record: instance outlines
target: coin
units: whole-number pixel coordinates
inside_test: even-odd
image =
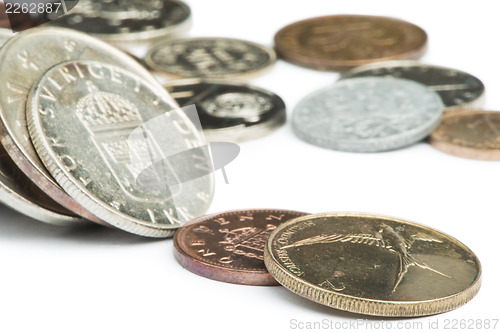
[[[57,185],[40,160],[31,142],[26,124],[26,104],[29,91],[43,73],[52,66],[66,60],[77,59],[92,59],[110,62],[125,68],[151,81],[156,83],[155,79],[141,66],[132,59],[105,43],[89,36],[72,30],[59,28],[37,28],[20,33],[8,41],[0,50],[0,100],[0,141],[13,160],[26,175],[39,187],[58,203],[77,214],[95,222],[107,224],[86,210]]]
[[[408,22],[392,18],[376,16],[350,15],[334,15],[308,19],[296,22],[281,29],[275,36],[275,47],[280,57],[291,62],[314,69],[323,70],[336,70],[341,71],[349,68],[366,64],[371,62],[398,59],[406,59],[417,58],[424,52],[427,42],[427,35],[421,28]]]
[[[231,211],[203,217],[179,229],[174,238],[175,256],[180,264],[193,273],[215,280],[237,284],[252,285],[277,285],[276,281],[270,275],[264,265],[263,258],[264,245],[270,232],[280,224],[290,219],[307,214],[294,211],[270,209],[252,209]]]
[[[376,77],[365,77],[339,81],[333,85],[313,93],[302,100],[296,107],[292,116],[292,126],[298,137],[315,145],[331,149],[356,152],[372,152],[385,151],[404,147],[415,143],[424,138],[438,126],[443,110],[443,105],[439,96],[433,91],[419,83],[403,79]]]
[[[185,114],[176,109],[167,93],[162,89],[119,67],[98,62],[72,61],[55,66],[44,74],[37,85],[32,89],[27,107],[28,126],[33,143],[44,164],[61,187],[86,209],[111,225],[129,232],[152,237],[168,237],[185,222],[201,215],[208,209],[213,193],[213,173],[207,172],[192,181],[183,181],[186,177],[185,165],[197,163],[202,169],[204,160],[209,163],[205,156],[195,156],[179,161],[170,158],[203,144],[198,132]],[[172,167],[171,161],[180,163]]]
[[[318,303],[342,310],[363,314],[392,317],[409,317],[429,315],[452,310],[471,300],[479,290],[481,282],[481,268],[479,260],[471,250],[454,238],[431,228],[401,219],[371,214],[349,213],[326,213],[306,216],[291,220],[279,226],[271,233],[265,248],[264,258],[266,266],[277,281],[291,291]]]
[[[90,34],[107,42],[120,46],[148,44],[161,38],[165,38],[187,31],[191,25],[191,10],[186,4],[180,1],[166,0],[153,0],[149,1],[133,0],[112,1],[80,0],[79,4],[68,14],[61,18],[50,23],[49,25],[70,28]]]
[[[12,30],[0,28],[0,48],[11,38],[16,35],[12,32]]]
[[[0,202],[9,207],[25,215],[37,220],[51,224],[65,226],[74,226],[85,221],[81,218],[76,216],[59,205],[32,183],[17,167],[0,144]]]
[[[382,76],[402,78],[412,80],[424,84],[429,88],[437,92],[441,98],[445,106],[445,112],[456,109],[475,108],[479,108],[483,106],[485,88],[483,83],[479,79],[472,75],[465,72],[449,68],[420,63],[416,61],[405,60],[401,61],[391,61],[374,63],[354,68],[342,74],[341,79],[372,76]]]
[[[244,76],[254,75],[273,65],[276,59],[276,55],[273,49],[248,41],[225,38],[191,38],[164,41],[154,45],[147,53],[144,61],[147,66],[156,73],[177,77],[196,78],[204,78]]]
[[[500,160],[500,112],[487,111],[481,110],[465,110],[447,113],[443,116],[442,121],[438,128],[430,135],[430,143],[436,148],[444,152],[455,156],[473,159],[484,160]]]
[[[208,141],[218,142],[239,142],[259,138],[271,132],[285,123],[286,119],[286,107],[282,99],[272,92],[236,81],[216,79],[188,79],[184,80],[171,81],[164,85],[166,89],[181,107],[195,104],[199,115],[204,134]]]

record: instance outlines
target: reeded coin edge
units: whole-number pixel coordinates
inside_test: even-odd
[[[325,148],[330,149],[348,152],[355,152],[364,153],[381,152],[399,149],[412,145],[422,140],[431,134],[439,125],[443,112],[442,110],[434,119],[429,120],[427,124],[423,124],[416,128],[400,133],[381,138],[370,138],[366,140],[333,140],[330,138],[315,136],[314,133],[308,133],[301,129],[296,118],[296,114],[308,100],[324,93],[335,87],[336,84],[344,83],[348,80],[343,80],[331,85],[311,93],[302,99],[295,107],[292,114],[292,127],[295,134],[301,139],[311,144]],[[398,78],[385,78],[389,80],[398,80],[405,81],[409,84],[417,85],[433,94],[436,100],[443,110],[444,104],[438,94],[420,83],[411,80]],[[367,79],[365,78],[352,78],[350,80]]]
[[[28,97],[27,110],[27,121],[28,127],[33,144],[41,160],[55,180],[66,192],[72,198],[94,214],[104,222],[101,223],[132,233],[144,236],[162,238],[174,236],[175,231],[180,225],[173,225],[164,224],[155,226],[114,210],[105,203],[98,200],[86,189],[81,187],[78,182],[70,173],[66,171],[66,168],[60,160],[52,156],[49,149],[50,143],[47,138],[43,135],[39,113],[35,111],[38,107],[36,99],[33,97],[37,90],[38,83],[31,90]],[[151,90],[155,90],[159,96],[167,103],[171,103],[169,96],[161,86],[153,85],[148,81],[131,72],[121,68],[137,80],[149,84]],[[75,62],[82,63],[92,63],[96,61],[81,60],[77,61],[70,61],[55,65],[42,76],[40,80],[52,70]],[[179,112],[175,105],[174,103],[172,112]],[[194,126],[190,123],[196,133],[198,133]]]
[[[202,223],[218,217],[235,214],[254,213],[284,213],[289,214],[294,213],[307,215],[307,213],[297,211],[278,209],[243,209],[239,210],[234,210],[211,214],[196,219],[178,229],[174,236],[174,256],[181,266],[191,272],[203,277],[218,281],[236,284],[262,286],[276,286],[280,284],[266,271],[258,270],[249,270],[234,268],[226,268],[216,265],[212,262],[204,261],[200,258],[196,258],[189,255],[184,249],[179,240],[189,227],[195,224]],[[202,273],[209,267],[212,274],[208,275]],[[235,273],[245,274],[245,278],[239,278]]]
[[[388,61],[379,61],[355,67],[343,72],[338,80],[339,81],[352,78],[352,76],[362,72],[377,69],[391,67],[398,67],[402,68],[411,67],[430,67],[442,70],[451,70],[461,72],[476,79],[482,85],[482,93],[475,99],[463,104],[458,105],[444,106],[444,112],[466,109],[470,109],[481,108],[485,101],[485,87],[483,82],[475,76],[467,72],[448,67],[445,67],[421,62],[416,60],[390,60]]]
[[[458,240],[442,232],[424,225],[398,218],[382,215],[366,213],[339,212],[333,213],[312,214],[290,220],[280,225],[271,232],[264,250],[264,262],[271,275],[282,285],[294,293],[317,303],[337,309],[355,313],[377,316],[392,317],[415,317],[441,313],[453,310],[470,301],[478,292],[481,286],[482,274],[480,261],[470,249]],[[316,286],[292,274],[279,264],[271,249],[273,239],[279,231],[292,224],[316,218],[329,217],[338,217],[340,216],[381,218],[388,219],[422,228],[426,228],[460,245],[474,255],[478,268],[478,273],[473,283],[461,292],[439,299],[419,301],[391,301],[368,299],[342,294]]]
[[[212,40],[218,40],[235,41],[245,43],[251,45],[264,51],[269,55],[269,61],[259,68],[254,68],[249,71],[204,77],[205,79],[229,78],[248,79],[264,73],[271,69],[276,62],[277,58],[277,54],[273,48],[250,41],[241,39],[220,37],[192,37],[190,38],[176,38],[158,42],[152,45],[147,52],[143,60],[144,66],[150,70],[154,74],[165,77],[175,79],[196,79],[192,77],[187,77],[179,74],[168,72],[168,69],[161,66],[156,66],[154,61],[152,59],[152,55],[160,48],[164,45],[174,43],[178,41],[189,42],[189,41]]]
[[[397,18],[373,15],[359,15],[341,14],[339,15],[321,16],[298,21],[292,23],[282,28],[275,34],[274,41],[274,46],[278,55],[283,59],[287,61],[300,66],[317,70],[328,71],[343,71],[372,62],[387,61],[402,59],[415,59],[419,58],[426,52],[428,43],[428,35],[421,27],[408,21],[402,20]],[[325,59],[326,58],[317,59],[289,49],[280,42],[281,35],[287,32],[288,29],[293,28],[299,25],[320,20],[342,17],[365,17],[385,19],[392,21],[404,23],[410,26],[417,28],[425,37],[421,46],[415,49],[389,56],[375,59],[347,60]]]

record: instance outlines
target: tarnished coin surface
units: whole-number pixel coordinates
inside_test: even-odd
[[[85,221],[81,218],[76,216],[71,212],[63,208],[44,193],[36,186],[24,174],[15,164],[0,144],[0,202],[17,211],[36,220],[56,225],[67,226],[72,226]]]
[[[471,300],[479,290],[481,282],[481,268],[479,260],[469,248],[449,235],[419,224],[401,219],[371,214],[349,213],[326,213],[306,216],[294,219],[277,227],[271,234],[265,247],[264,260],[269,271],[278,282],[293,292],[318,303],[342,310],[363,314],[392,317],[409,317],[429,315],[452,310]]]
[[[405,60],[407,61],[398,61],[378,62],[354,68],[342,74],[341,79],[372,76],[394,77],[407,79],[422,83],[439,94],[445,106],[445,111],[450,111],[455,109],[474,108],[479,108],[483,106],[485,88],[483,83],[476,77],[465,72],[449,68],[420,63],[416,61]]]
[[[104,222],[85,209],[56,184],[41,162],[31,142],[26,124],[26,104],[29,91],[47,69],[61,62],[73,59],[86,59],[104,61],[120,66],[145,78],[156,85],[155,80],[145,69],[132,59],[108,44],[84,34],[72,30],[59,28],[38,28],[19,33],[8,41],[0,51],[0,78],[0,139],[2,144],[13,160],[30,179],[53,199],[63,206],[79,215],[93,221],[105,224]]]
[[[196,78],[214,78],[255,75],[274,64],[276,57],[274,50],[258,44],[247,41],[227,38],[190,38],[165,41],[154,45],[148,52],[145,58],[145,64],[156,73],[175,77]]]
[[[275,47],[280,57],[291,62],[314,69],[323,70],[336,70],[340,71],[372,62],[399,59],[410,59],[419,57],[424,51],[427,43],[427,33],[414,24],[393,18],[374,16],[352,15],[333,15],[308,19],[291,24],[280,30],[275,36]]]
[[[138,0],[114,0],[110,1],[94,0],[80,0],[77,6],[68,14],[48,24],[73,29],[90,34],[107,42],[120,45],[128,43],[139,45],[151,43],[158,39],[180,34],[188,30],[191,24],[191,12],[189,7],[181,1],[165,0],[152,0],[148,1]]]
[[[266,270],[263,260],[264,247],[268,236],[278,225],[296,217],[302,216],[307,214],[294,211],[270,209],[253,209],[226,212],[203,217],[179,229],[174,236],[175,256],[181,265],[193,273],[215,280],[237,284],[252,285],[277,285],[277,283]]]
[[[374,152],[391,150],[404,147],[415,143],[429,135],[438,125],[443,111],[443,104],[438,94],[419,83],[404,79],[376,77],[344,79],[333,85],[313,93],[302,100],[295,108],[292,118],[292,126],[298,137],[312,144],[330,149],[357,152]]]
[[[436,148],[446,153],[457,156],[466,158],[482,160],[500,160],[500,112],[487,111],[481,110],[466,110],[446,113],[443,117],[440,125],[430,136],[430,143]]]
[[[271,132],[286,122],[286,108],[282,99],[272,92],[236,81],[217,79],[187,79],[185,80],[171,81],[164,85],[167,90],[180,106],[196,105],[205,136],[208,141],[221,142],[239,142],[259,138]]]
[[[169,237],[182,224],[205,213],[211,201],[213,193],[213,175],[208,168],[209,158],[192,149],[204,144],[197,130],[187,116],[171,104],[170,96],[162,89],[119,67],[97,62],[76,61],[60,64],[47,71],[31,91],[27,111],[28,126],[33,143],[41,159],[56,181],[83,207],[111,225],[129,232],[152,237]],[[200,167],[202,174],[191,175],[196,169],[189,168],[193,163]]]

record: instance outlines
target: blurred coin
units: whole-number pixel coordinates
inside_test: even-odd
[[[235,81],[216,79],[185,79],[187,80],[170,81],[164,86],[181,107],[195,104],[198,112],[205,136],[208,141],[219,142],[239,142],[259,138],[274,130],[286,122],[286,108],[282,98],[266,90]]]
[[[213,173],[205,173],[203,177],[184,183],[179,182],[171,186],[174,179],[185,175],[176,174],[177,169],[171,168],[166,154],[188,152],[195,143],[203,144],[195,127],[182,111],[177,110],[164,90],[119,67],[92,61],[76,61],[57,65],[45,73],[31,92],[27,108],[28,125],[33,143],[41,159],[56,181],[83,207],[111,225],[129,232],[152,237],[169,237],[182,224],[205,213],[213,195]],[[196,162],[202,167],[204,160],[202,155]],[[182,163],[193,163],[193,159],[188,159]]]
[[[443,233],[425,226],[401,219],[371,214],[349,213],[326,213],[300,217],[278,226],[271,234],[265,247],[264,260],[269,271],[277,281],[291,291],[312,301],[338,309],[362,314],[393,317],[416,317],[450,311],[470,301],[478,293],[481,282],[481,268],[479,260],[472,251],[459,241]]]
[[[191,24],[191,12],[189,7],[181,1],[163,0],[152,0],[148,1],[140,0],[113,0],[109,1],[95,0],[80,0],[77,6],[68,14],[50,23],[50,25],[73,29],[90,34],[107,42],[120,46],[139,46],[152,43],[156,40],[179,34],[188,30]]]
[[[442,99],[445,106],[445,111],[449,111],[454,109],[475,108],[480,108],[484,101],[484,94],[485,88],[483,83],[473,75],[454,69],[420,63],[416,61],[389,61],[387,62],[378,62],[354,68],[342,74],[341,79],[372,76],[381,76],[402,78],[412,80],[424,84],[429,88],[437,92]]]
[[[413,81],[402,79],[378,77],[365,77],[339,81],[333,85],[313,93],[302,100],[295,108],[292,118],[292,126],[298,137],[312,144],[330,149],[357,152],[375,152],[391,150],[401,148],[415,143],[429,135],[438,125],[443,111],[443,105],[438,94],[423,85]]]
[[[45,194],[26,177],[22,171],[20,171],[0,144],[0,202],[17,211],[36,220],[56,225],[67,226],[77,225],[78,222],[85,222],[82,218],[76,216],[72,213],[62,207]]]
[[[26,107],[27,97],[31,88],[45,71],[56,64],[72,59],[92,59],[109,62],[127,69],[156,84],[155,80],[145,69],[132,59],[108,44],[84,34],[69,29],[55,28],[37,28],[20,33],[8,41],[0,51],[0,109],[0,140],[5,149],[17,165],[30,179],[53,199],[66,208],[85,218],[99,223],[107,224],[85,209],[61,188],[53,179],[40,160],[31,142],[26,124]]]
[[[274,64],[276,57],[274,50],[258,44],[247,41],[227,38],[190,38],[164,41],[154,45],[148,52],[145,58],[145,64],[156,74],[190,78],[213,78],[255,75]]]
[[[466,158],[482,160],[500,160],[500,112],[468,110],[447,113],[443,116],[440,126],[430,135],[430,143],[436,148],[446,153],[457,156]]]
[[[320,70],[336,70],[340,71],[372,62],[397,59],[406,59],[417,58],[424,52],[427,41],[427,34],[419,27],[408,22],[392,18],[376,16],[350,15],[334,15],[308,19],[290,24],[279,31],[275,36],[275,47],[280,57],[291,62],[307,67]]]
[[[0,48],[11,38],[15,36],[15,35],[16,34],[11,31],[13,30],[0,28]]]
[[[175,255],[180,264],[187,269],[196,274],[215,280],[237,284],[252,285],[277,285],[276,281],[271,277],[264,266],[263,257],[264,246],[271,231],[278,225],[293,218],[305,215],[306,213],[285,210],[265,209],[251,209],[226,212],[203,217],[179,229],[174,237]]]

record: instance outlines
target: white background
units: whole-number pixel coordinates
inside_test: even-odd
[[[319,148],[300,141],[287,124],[279,130],[264,138],[241,144],[241,155],[227,168],[230,184],[225,186],[220,172],[216,173],[217,184],[215,197],[210,212],[244,208],[282,208],[309,212],[348,211],[372,212],[401,217],[434,227],[459,239],[476,253],[483,265],[483,285],[478,295],[468,304],[452,312],[425,318],[390,321],[344,313],[305,300],[280,287],[257,287],[233,285],[202,278],[182,268],[174,259],[172,240],[152,240],[97,226],[74,229],[54,227],[28,218],[0,206],[0,332],[219,332],[294,331],[290,321],[306,322],[327,320],[338,324],[350,320],[367,319],[364,323],[407,324],[422,322],[424,332],[431,321],[443,328],[447,320],[473,320],[500,319],[498,281],[500,272],[498,259],[500,238],[499,187],[500,162],[481,162],[449,156],[423,142],[398,151],[373,154],[342,153]],[[398,0],[300,1],[279,1],[190,0],[194,23],[190,36],[221,36],[241,38],[271,46],[275,32],[285,25],[301,19],[329,14],[366,14],[390,16],[410,21],[424,28],[429,36],[428,51],[422,60],[429,63],[461,69],[477,76],[485,83],[487,90],[486,109],[500,110],[498,7],[496,0],[471,1],[443,0],[402,1]],[[313,71],[279,61],[273,69],[250,82],[279,94],[287,103],[289,115],[302,96],[336,81],[337,73]]]

